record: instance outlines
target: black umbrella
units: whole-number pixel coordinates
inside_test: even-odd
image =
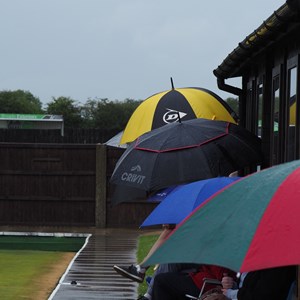
[[[112,198],[113,203],[133,200],[141,195],[153,192],[169,186],[220,176],[228,176],[231,172],[262,162],[261,145],[261,139],[244,128],[229,122],[200,119],[193,119],[186,121],[169,124],[144,134],[131,144],[118,161],[110,180],[111,185],[115,185],[115,193]]]

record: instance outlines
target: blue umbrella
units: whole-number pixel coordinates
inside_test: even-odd
[[[178,224],[187,216],[197,207],[206,200],[214,194],[222,189],[228,185],[239,179],[241,177],[217,177],[208,179],[197,181],[191,183],[178,186],[168,194],[165,198],[152,212],[145,220],[142,224],[141,227],[163,224]]]

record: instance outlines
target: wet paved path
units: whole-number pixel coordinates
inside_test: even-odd
[[[83,250],[76,256],[72,264],[62,278],[59,284],[55,290],[51,295],[49,299],[58,300],[64,300],[68,299],[77,300],[91,299],[112,300],[110,299],[120,300],[124,299],[129,300],[137,299],[137,288],[138,284],[120,276],[111,268],[115,264],[126,265],[136,263],[136,253],[138,233],[132,230],[114,229],[106,229],[104,230],[95,230],[89,238],[87,243]],[[76,281],[77,284],[71,284],[72,281]]]

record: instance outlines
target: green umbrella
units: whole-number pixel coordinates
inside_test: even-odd
[[[158,263],[187,262],[191,263],[210,264],[223,266],[233,270],[242,272],[275,267],[300,264],[300,160],[298,160],[263,170],[237,181],[214,196],[201,206],[187,219],[180,224],[178,228],[154,254],[146,261],[145,265],[150,265]]]

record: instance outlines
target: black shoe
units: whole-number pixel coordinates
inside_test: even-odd
[[[139,296],[140,297],[136,300],[149,300],[149,298],[148,298],[143,295]]]
[[[145,275],[146,274],[138,272],[136,266],[132,265],[128,267],[123,267],[125,266],[119,267],[121,266],[114,265],[113,267],[116,272],[121,275],[127,278],[140,283],[143,282]]]

